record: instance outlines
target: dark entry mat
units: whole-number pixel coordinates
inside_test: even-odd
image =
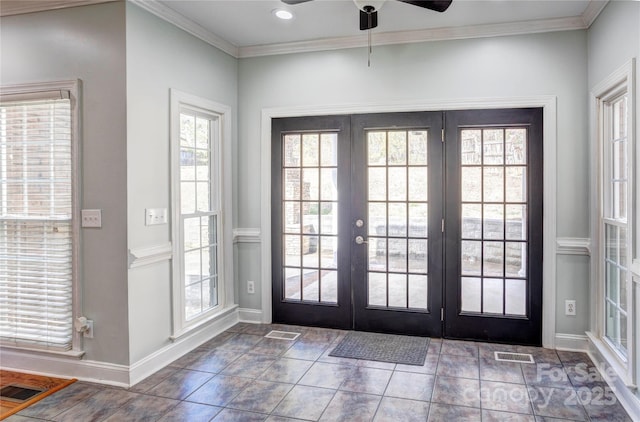
[[[429,343],[429,338],[421,337],[394,335],[352,331],[329,353],[330,356],[371,360],[420,366],[424,364]]]

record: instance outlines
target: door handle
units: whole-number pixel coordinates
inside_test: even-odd
[[[355,243],[359,245],[363,244],[364,243],[369,243],[361,236],[356,236],[355,239]]]

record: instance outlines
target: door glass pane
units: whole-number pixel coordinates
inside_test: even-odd
[[[292,300],[301,300],[301,270],[298,268],[284,268],[284,298]]]
[[[462,266],[461,271],[462,275],[481,275],[482,249],[482,241],[461,241]]]
[[[500,167],[483,167],[483,181],[484,185],[483,194],[483,201],[488,202],[503,202],[504,198],[503,190],[504,172],[504,168]]]
[[[526,202],[526,167],[516,167],[506,167],[506,202]]]
[[[427,167],[408,167],[409,187],[409,201],[428,201],[428,171]]]
[[[412,237],[428,237],[428,204],[424,203],[409,203],[409,235]]]
[[[409,157],[409,165],[427,165],[427,131],[410,131],[408,141]]]
[[[321,136],[321,166],[326,167],[333,167],[337,166],[337,133],[322,133]]]
[[[501,129],[485,129],[483,132],[483,164],[486,165],[503,164],[504,154],[503,150],[504,144],[503,133],[505,132]]]
[[[388,179],[389,186],[388,199],[394,201],[405,201],[407,197],[407,171],[406,167],[389,167],[388,169],[389,181]]]
[[[375,306],[387,306],[397,308],[426,309],[427,300],[426,289],[428,254],[427,250],[428,222],[428,200],[427,131],[420,130],[367,131],[368,177],[367,197],[368,221],[368,278],[369,304]],[[383,271],[390,271],[382,280],[380,275]],[[420,296],[412,299],[413,292]]]
[[[321,296],[320,301],[326,303],[337,303],[338,271],[323,270],[321,273]]]
[[[526,151],[527,151],[526,142],[527,136],[526,129],[506,129],[505,133],[506,141],[505,160],[507,165],[518,164],[526,164],[527,160]]]
[[[503,279],[485,278],[483,281],[483,313],[503,314]]]
[[[386,273],[382,273],[368,272],[368,304],[371,306],[387,306],[387,300]]]
[[[406,203],[388,203],[389,217],[389,236],[400,236],[407,237],[407,216]]]
[[[367,143],[368,165],[386,165],[386,132],[367,132]]]
[[[375,235],[382,236],[387,236],[387,216],[386,211],[387,203],[382,203],[370,202],[368,206],[369,210],[368,220],[369,222],[368,228],[369,236]]]
[[[480,202],[482,199],[481,181],[482,181],[482,167],[462,167],[461,172],[461,182],[462,202]]]
[[[527,240],[527,205],[516,205],[508,204],[505,206],[506,222],[506,239],[511,240]]]
[[[300,167],[301,141],[301,137],[298,133],[294,135],[284,135],[283,162],[285,167]]]
[[[462,212],[462,220],[461,237],[464,239],[480,239],[482,235],[482,206],[478,204],[462,204],[461,214]]]
[[[305,269],[303,271],[303,283],[302,300],[307,301],[319,302],[319,271],[315,270]]]
[[[477,278],[461,277],[461,308],[462,312],[481,312],[481,279]]]
[[[527,296],[526,287],[526,280],[520,279],[507,279],[505,282],[505,313],[509,315],[517,315],[522,316],[526,315],[526,300]]]
[[[406,165],[406,160],[407,144],[406,133],[405,131],[392,131],[388,133],[388,165]]]
[[[407,241],[404,239],[388,239],[389,254],[389,271],[400,272],[406,272],[407,268]]]
[[[408,243],[409,253],[409,259],[408,263],[409,267],[409,272],[414,273],[427,273],[428,254],[427,245],[428,239],[409,239]]]
[[[303,167],[317,167],[319,164],[319,135],[314,133],[315,134],[302,134],[302,163]]]
[[[282,208],[283,216],[283,271],[284,275],[283,288],[285,299],[309,302],[336,303],[337,299],[338,219],[337,148],[337,133],[298,133],[284,135],[283,140],[283,162],[282,173],[284,184]]]
[[[483,227],[485,239],[504,239],[504,206],[501,204],[484,204],[484,210]]]
[[[482,130],[461,130],[461,165],[481,165],[481,142]]]
[[[506,248],[506,266],[505,264],[506,277],[520,277],[525,278],[527,274],[527,244],[524,242],[505,242]]]
[[[427,298],[428,300],[428,277],[425,275],[421,275],[409,274],[409,308],[420,309],[427,309],[428,305]]]
[[[368,171],[368,195],[369,201],[386,201],[386,168],[375,167],[371,167]]]
[[[368,242],[368,269],[371,271],[387,271],[387,238],[369,237]]]
[[[462,310],[468,312],[478,312],[501,315],[525,315],[527,299],[527,254],[528,250],[527,211],[527,128],[502,128],[462,129],[460,140],[461,184],[461,238],[460,249]]]
[[[389,302],[388,306],[393,307],[403,308],[407,308],[407,274],[402,274],[388,273],[389,287]]]

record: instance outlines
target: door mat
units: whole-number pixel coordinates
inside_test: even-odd
[[[9,371],[5,370],[0,370],[0,421],[16,413],[75,382],[76,378],[70,380]]]
[[[395,335],[361,332],[351,331],[329,354],[329,356],[361,359],[395,363],[422,366],[425,361],[430,338],[420,337]]]

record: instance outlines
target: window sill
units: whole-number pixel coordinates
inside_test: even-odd
[[[61,358],[75,359],[80,360],[85,355],[85,351],[72,350],[68,351],[58,351],[35,348],[4,344],[0,343],[0,353],[8,351],[15,353],[27,353],[31,354],[53,356]]]
[[[171,336],[169,338],[173,343],[204,328],[210,324],[215,321],[221,320],[230,316],[238,309],[239,305],[234,304],[218,310],[218,311],[199,321],[195,324],[184,328],[182,330],[178,331]]]
[[[628,367],[628,363],[623,361],[617,353],[604,341],[596,336],[591,332],[586,332],[587,335],[591,343],[596,350],[604,359],[607,366],[613,370],[613,374],[605,367],[601,367],[598,365],[601,372],[605,379],[615,376],[621,379],[624,384],[629,388],[636,388],[630,377]]]

